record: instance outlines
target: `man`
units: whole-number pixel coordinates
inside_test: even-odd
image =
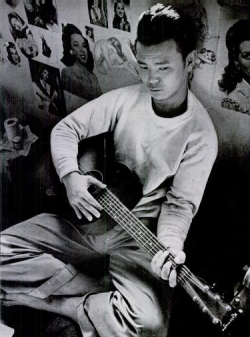
[[[25,263],[21,262],[27,276],[31,272],[29,252],[36,260],[36,275],[35,280],[29,276],[29,285],[23,287],[22,291],[30,294],[9,294],[5,296],[5,302],[21,303],[33,307],[60,313],[70,317],[79,323],[84,336],[167,336],[172,296],[172,289],[176,284],[176,269],[167,258],[170,250],[175,256],[175,263],[179,264],[185,262],[184,243],[192,218],[197,211],[211,169],[217,153],[217,138],[210,117],[201,104],[188,89],[188,77],[195,61],[195,32],[189,19],[172,7],[157,4],[140,16],[136,41],[137,59],[143,84],[116,90],[105,94],[75,111],[56,126],[52,134],[52,154],[54,163],[60,178],[66,187],[68,199],[78,218],[85,217],[90,221],[100,216],[101,206],[87,190],[92,185],[105,189],[105,185],[93,177],[80,175],[77,162],[78,144],[80,140],[109,131],[113,134],[116,159],[138,175],[144,194],[132,212],[153,231],[168,250],[157,252],[151,261],[150,256],[118,225],[108,232],[99,236],[82,235],[74,226],[55,216],[41,215],[7,230],[2,239],[9,269],[11,269],[11,259],[8,255],[15,254],[16,269],[19,261],[15,249],[21,249]],[[91,266],[98,255],[103,256],[109,255],[109,269],[114,289],[108,292],[99,288],[93,283],[87,290],[87,276],[77,270],[71,265],[77,263],[84,267]],[[10,273],[6,272],[9,282],[3,282],[2,287],[7,293],[22,292],[10,288]],[[27,241],[33,249],[27,249]],[[62,295],[73,295],[66,298]]]

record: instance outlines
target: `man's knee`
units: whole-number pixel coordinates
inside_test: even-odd
[[[140,312],[138,314],[138,325],[142,327],[142,330],[154,332],[160,330],[164,327],[164,318],[162,310],[152,303],[152,304],[149,308],[149,306],[142,308],[140,308]]]

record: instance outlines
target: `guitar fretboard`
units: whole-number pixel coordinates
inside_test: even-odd
[[[125,206],[110,190],[107,189],[103,190],[98,190],[98,194],[94,196],[103,208],[105,212],[121,226],[125,231],[129,233],[132,238],[135,239],[144,250],[153,257],[157,252],[161,250],[166,251],[167,249],[147,227]],[[178,267],[178,273],[177,280],[183,287],[189,278],[193,276],[190,270],[186,266],[182,265]],[[168,259],[175,265],[174,259],[174,255],[170,253]]]

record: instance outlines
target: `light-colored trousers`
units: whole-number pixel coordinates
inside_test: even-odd
[[[151,257],[118,225],[108,232],[98,236],[87,235],[78,227],[63,219],[51,214],[41,214],[7,229],[1,233],[1,288],[8,293],[25,293],[44,299],[50,296],[70,295],[74,296],[81,295],[81,300],[78,306],[78,322],[84,337],[112,337],[149,336],[166,337],[168,329],[172,303],[173,291],[166,282],[157,277],[152,271],[150,265]],[[92,271],[100,268],[107,264],[112,283],[112,290],[106,283],[102,283],[98,277],[93,275]]]

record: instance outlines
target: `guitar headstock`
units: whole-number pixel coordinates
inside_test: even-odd
[[[217,329],[223,332],[227,330],[236,319],[243,314],[243,310],[237,298],[236,298],[228,304],[224,299],[224,298],[217,293],[213,291],[212,287],[210,287],[191,273],[186,267],[180,269],[180,272],[178,276],[178,281],[186,291],[191,297],[202,313],[204,313],[214,325],[217,325]]]

